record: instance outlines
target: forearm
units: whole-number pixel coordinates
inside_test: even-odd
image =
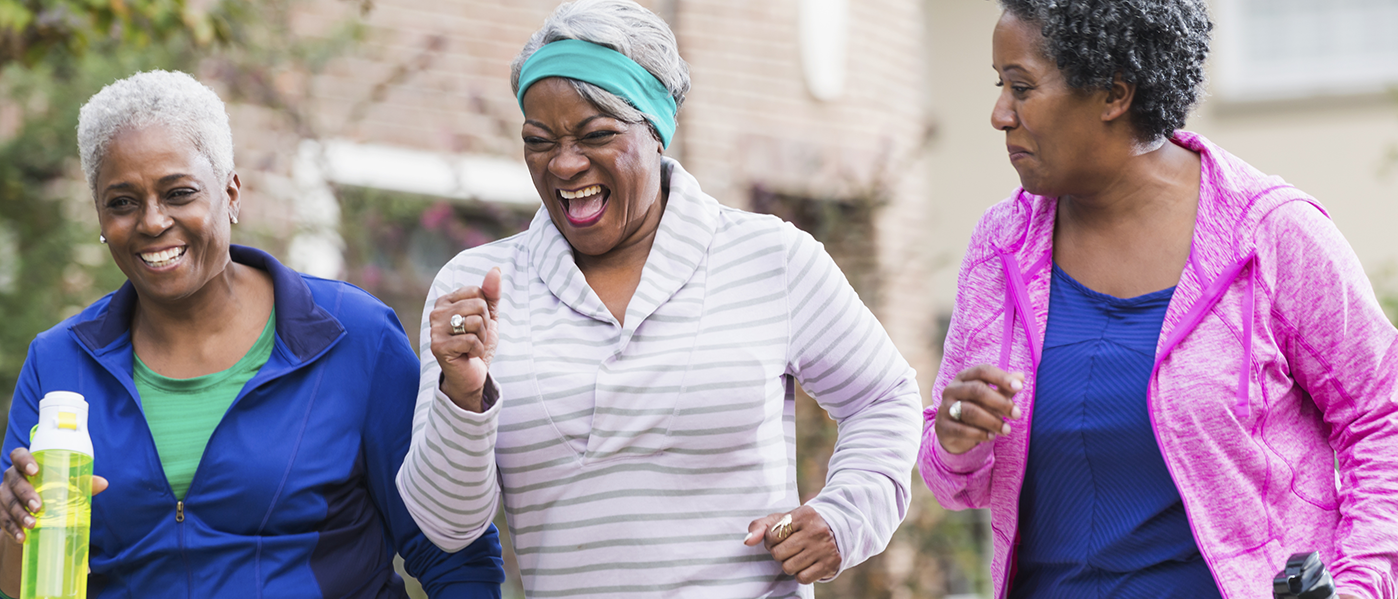
[[[0,541],[0,592],[9,597],[16,598],[20,596],[21,571],[22,567],[22,546],[13,538],[8,535],[2,535],[5,541]]]
[[[434,388],[427,399],[424,426],[414,435],[411,447],[398,474],[397,485],[405,505],[427,538],[445,551],[459,551],[486,532],[497,510],[500,492],[494,456],[499,402],[491,402],[491,407],[480,414],[461,409]]]
[[[883,551],[906,514],[910,499],[911,475],[919,429],[919,399],[916,385],[910,376],[879,399],[841,421],[838,440],[830,462],[826,483],[821,492],[807,503],[819,513],[834,533],[841,555],[841,572]]]

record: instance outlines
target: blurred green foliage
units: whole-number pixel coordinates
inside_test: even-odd
[[[116,79],[154,68],[191,70],[206,53],[227,45],[251,14],[244,0],[225,0],[197,10],[182,0],[0,0],[0,308],[7,321],[0,329],[0,397],[9,398],[32,338],[121,284],[124,280],[99,242],[95,212],[78,163],[75,136],[79,107],[93,94]]]
[[[89,48],[104,48],[113,41],[128,50],[140,50],[169,39],[187,39],[203,46],[230,38],[237,24],[234,15],[223,9],[225,4],[214,4],[211,11],[201,7],[202,3],[188,3],[183,0],[0,0],[0,65],[16,61],[30,67],[51,61],[55,56],[84,54]]]

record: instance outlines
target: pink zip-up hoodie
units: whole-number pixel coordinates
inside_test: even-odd
[[[1339,591],[1367,599],[1395,599],[1398,562],[1398,333],[1385,317],[1353,251],[1316,200],[1274,177],[1265,175],[1195,133],[1177,132],[1172,141],[1202,156],[1201,188],[1191,253],[1165,315],[1146,397],[1153,430],[1186,509],[1192,531],[1225,599],[1271,599],[1271,580],[1292,553],[1318,550],[1334,576]],[[1019,192],[987,210],[975,230],[960,271],[956,301],[918,459],[922,476],[942,505],[950,509],[991,508],[994,544],[991,572],[996,597],[1006,597],[1018,538],[1018,508],[1034,411],[1036,373],[1048,316],[1056,199]],[[1014,398],[1026,416],[1012,425],[1013,431],[960,455],[949,454],[937,440],[932,424],[944,389],[960,371],[983,362],[1026,375],[1025,388]]]

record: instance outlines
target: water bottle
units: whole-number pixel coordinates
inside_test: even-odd
[[[1336,597],[1333,579],[1319,557],[1318,552],[1293,554],[1288,560],[1283,570],[1273,578],[1274,598],[1279,599],[1332,599]]]
[[[88,429],[88,405],[80,394],[63,391],[47,393],[39,405],[39,421],[32,435],[30,450],[40,470],[29,479],[41,499],[42,509],[35,515],[36,526],[25,535],[20,599],[85,599],[88,569],[93,448]]]

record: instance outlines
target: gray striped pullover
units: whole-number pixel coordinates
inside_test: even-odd
[[[751,520],[796,508],[793,378],[838,422],[839,435],[823,490],[808,502],[833,530],[844,570],[883,550],[905,513],[921,426],[920,401],[913,371],[817,241],[779,219],[723,207],[674,161],[668,161],[670,196],[637,290],[620,326],[575,266],[570,246],[541,208],[527,232],[460,253],[441,270],[428,294],[428,309],[443,292],[479,283],[490,268],[499,265],[505,277],[498,311],[500,342],[490,371],[499,399],[482,414],[460,410],[441,393],[425,316],[421,334],[422,374],[411,448],[397,479],[404,501],[426,535],[445,550],[459,550],[485,532],[501,497],[528,597],[811,597],[811,588],[796,583],[764,549],[742,544]]]

